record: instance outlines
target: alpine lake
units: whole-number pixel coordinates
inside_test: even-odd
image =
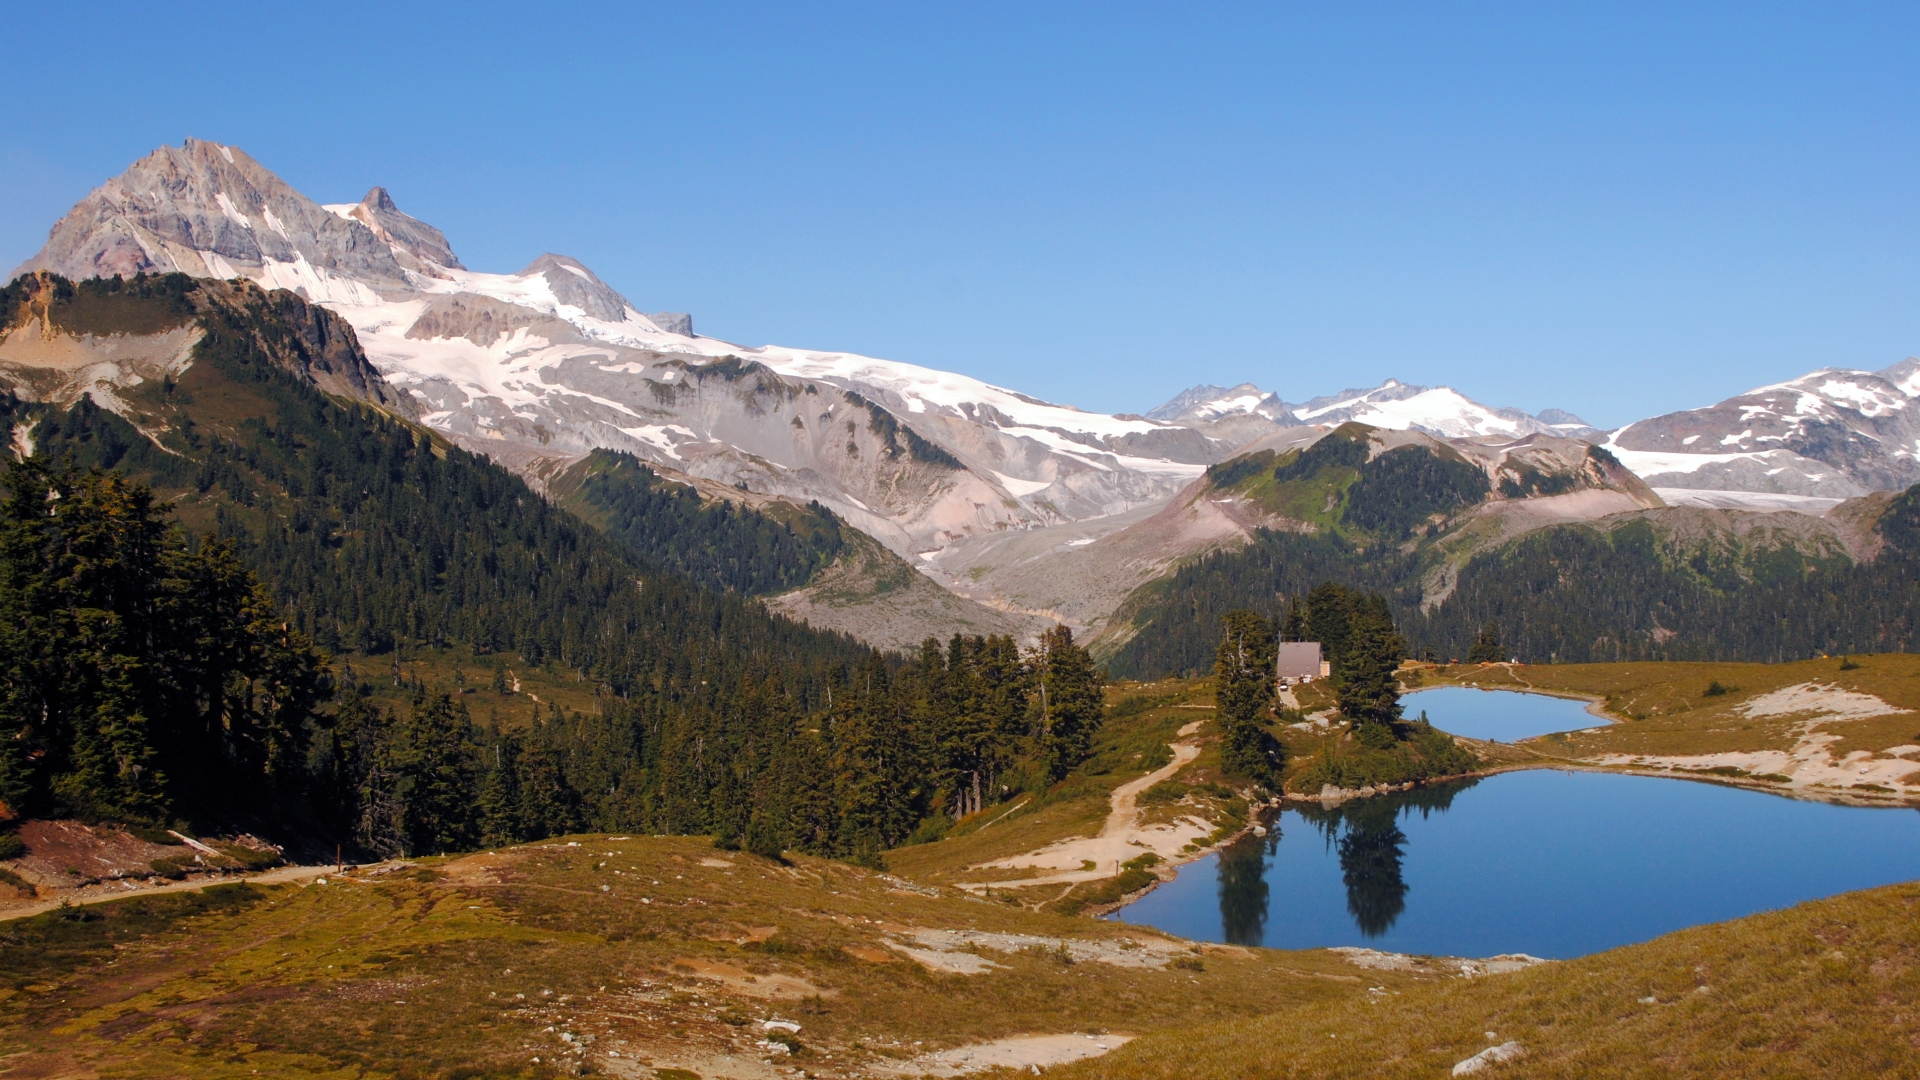
[[[1108,917],[1200,940],[1277,948],[1357,946],[1410,954],[1479,957],[1520,953],[1559,960],[1650,939],[1687,926],[1730,919],[1838,893],[1920,878],[1920,809],[1843,807],[1688,780],[1576,771],[1526,770],[1423,787],[1331,806],[1294,802],[1263,820],[1267,835],[1251,836],[1180,869],[1178,877]],[[1421,690],[1402,699],[1407,713],[1460,736],[1507,741],[1605,723],[1586,712],[1585,703],[1536,694],[1456,688]]]

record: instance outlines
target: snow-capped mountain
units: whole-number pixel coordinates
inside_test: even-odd
[[[513,275],[467,270],[440,231],[401,212],[385,190],[375,187],[360,204],[320,206],[234,147],[189,139],[183,147],[163,147],[91,193],[55,226],[44,249],[19,270],[46,269],[70,277],[179,271],[198,277],[242,277],[322,303],[349,320],[373,364],[411,397],[427,424],[536,477],[601,446],[631,451],[667,471],[797,499],[817,499],[902,553],[932,550],[969,533],[1094,518],[1168,498],[1233,447],[1182,425],[1086,412],[1041,401],[957,374],[846,353],[735,344],[695,334],[686,314],[645,315],[577,260],[547,254]]]
[[[1578,438],[1603,434],[1572,414],[1550,409],[1535,417],[1517,409],[1484,406],[1447,387],[1414,386],[1389,379],[1376,389],[1352,389],[1293,405],[1249,382],[1232,388],[1198,385],[1146,414],[1147,418],[1211,429],[1230,418],[1259,416],[1271,421],[1275,427],[1334,425],[1352,421],[1383,429],[1414,430],[1454,438],[1493,436],[1515,438],[1531,434],[1547,434]]]
[[[1910,358],[1878,372],[1826,368],[1787,382],[1761,387],[1706,408],[1672,413],[1631,424],[1612,433],[1607,443],[1612,452],[1657,488],[1688,492],[1740,492],[1836,499],[1907,487],[1920,479],[1920,359]]]

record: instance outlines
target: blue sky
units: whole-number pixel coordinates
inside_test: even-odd
[[[11,13],[4,83],[11,104],[0,144],[0,266],[18,265],[72,202],[152,148],[193,136],[239,145],[313,198],[348,202],[381,183],[405,210],[442,228],[469,267],[513,271],[547,250],[578,256],[645,310],[690,310],[700,331],[735,341],[851,350],[951,369],[1090,410],[1142,412],[1190,384],[1252,380],[1293,400],[1386,379],[1449,384],[1491,404],[1571,409],[1604,426],[1703,403],[1825,365],[1880,368],[1920,350],[1920,90],[1913,5],[937,5],[201,5],[39,5]]]

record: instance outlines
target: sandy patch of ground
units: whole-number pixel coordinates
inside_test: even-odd
[[[966,950],[981,949],[1010,954],[1038,951],[1049,953],[1064,951],[1074,962],[1095,962],[1120,967],[1164,969],[1172,958],[1193,953],[1191,945],[1157,938],[1126,937],[1106,939],[1061,938],[964,930],[912,929],[901,934],[919,948],[890,941],[890,946],[917,958],[929,953],[945,966],[936,970],[952,970],[981,964],[961,973],[973,974],[998,966]]]
[[[1698,772],[1738,778],[1724,770],[1735,770],[1771,781],[1775,789],[1811,795],[1841,793],[1858,788],[1857,794],[1920,797],[1920,745],[1896,745],[1879,754],[1860,749],[1835,758],[1829,748],[1843,736],[1815,729],[1823,724],[1911,713],[1876,696],[1815,683],[1801,683],[1761,695],[1739,705],[1735,710],[1753,719],[1804,716],[1793,728],[1797,743],[1788,750],[1762,750],[1693,755],[1607,755],[1594,759],[1600,764],[1680,772]]]
[[[676,971],[685,970],[694,978],[717,982],[730,992],[759,999],[797,999],[812,996],[833,997],[838,991],[825,990],[802,978],[781,974],[755,974],[730,964],[702,959],[677,958],[672,965]]]
[[[611,1050],[604,1056],[595,1055],[594,1064],[598,1070],[610,1075],[638,1080],[655,1080],[662,1070],[681,1070],[702,1078],[717,1080],[770,1080],[795,1075],[791,1067],[775,1065],[766,1059],[736,1053],[704,1052],[688,1048],[649,1047],[644,1050]]]
[[[895,1063],[878,1063],[869,1068],[876,1075],[955,1077],[992,1068],[1008,1068],[1023,1070],[1048,1067],[1102,1055],[1130,1041],[1135,1036],[1120,1034],[1093,1035],[1073,1034],[1015,1036],[946,1050]]]
[[[1524,954],[1506,954],[1480,959],[1416,956],[1356,947],[1332,947],[1329,951],[1340,955],[1350,963],[1365,969],[1472,978],[1485,975],[1509,973],[1553,961]]]
[[[1078,883],[1116,876],[1122,863],[1152,851],[1169,862],[1177,861],[1189,844],[1198,844],[1213,833],[1213,825],[1196,816],[1143,825],[1137,796],[1155,784],[1172,777],[1199,756],[1200,747],[1194,743],[1178,742],[1169,745],[1175,757],[1169,765],[1121,785],[1111,795],[1110,812],[1098,836],[1060,841],[1034,852],[980,865],[969,869],[1039,870],[1056,872],[993,881],[960,883],[960,887],[972,891],[999,888]],[[1182,727],[1177,734],[1183,738],[1193,735],[1205,721],[1195,721]]]
[[[917,948],[895,941],[889,941],[888,947],[900,952],[934,973],[967,975],[984,974],[1003,966],[976,954],[968,952]]]
[[[1735,707],[1736,711],[1753,718],[1787,716],[1803,713],[1813,713],[1815,721],[1832,719],[1845,720],[1907,713],[1913,711],[1893,706],[1877,696],[1810,682],[1786,687],[1751,699]]]

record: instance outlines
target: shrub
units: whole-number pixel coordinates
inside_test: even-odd
[[[1137,799],[1138,805],[1144,806],[1163,805],[1177,803],[1192,790],[1189,785],[1171,780],[1164,780],[1141,792]]]
[[[190,857],[176,856],[151,860],[150,867],[153,873],[168,880],[183,880],[188,872],[200,868]]]
[[[1726,695],[1730,692],[1730,688],[1724,685],[1717,680],[1712,680],[1703,692],[1703,697],[1714,697]]]
[[[182,846],[184,842],[164,828],[144,825],[129,825],[124,828],[129,834],[145,842],[166,846]]]
[[[5,860],[17,858],[27,854],[27,845],[16,833],[0,833],[0,860]]]
[[[283,865],[284,860],[280,853],[272,850],[261,850],[239,845],[218,845],[217,849],[228,859],[234,862],[241,870],[255,872]],[[433,871],[421,871],[428,874]]]
[[[12,871],[5,868],[0,868],[0,884],[4,884],[25,893],[29,898],[37,894],[36,888],[29,882]]]

